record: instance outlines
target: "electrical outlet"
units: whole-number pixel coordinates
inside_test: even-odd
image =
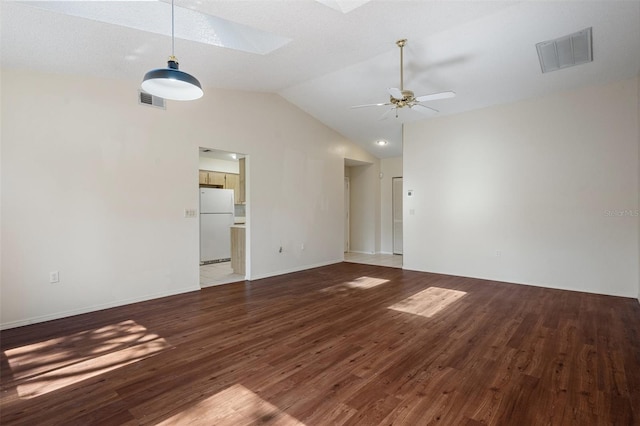
[[[497,257],[501,257],[502,252],[500,251],[502,250],[496,250],[495,256]]]
[[[283,248],[281,245],[279,248],[279,253],[282,253],[283,252]]]
[[[50,283],[58,283],[59,281],[59,272],[57,271],[53,271],[51,272],[50,273]]]

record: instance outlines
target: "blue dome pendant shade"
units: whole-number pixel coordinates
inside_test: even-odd
[[[179,66],[178,61],[174,54],[175,50],[174,11],[174,0],[171,1],[171,25],[172,53],[168,61],[168,67],[166,68],[152,70],[146,73],[143,79],[141,86],[142,90],[149,94],[170,100],[177,100],[184,101],[197,99],[203,96],[203,91],[200,83],[196,78],[189,74],[179,70]]]
[[[203,96],[203,91],[200,83],[196,78],[189,74],[179,70],[179,65],[175,56],[170,56],[167,68],[154,69],[145,74],[141,87],[146,93],[166,99],[185,101],[198,99]]]

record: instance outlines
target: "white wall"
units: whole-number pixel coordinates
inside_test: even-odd
[[[402,157],[393,157],[391,158],[385,158],[380,160],[380,169],[382,174],[382,178],[380,182],[380,212],[381,220],[380,224],[381,228],[381,243],[380,252],[389,254],[393,253],[393,227],[392,204],[392,179],[395,177],[402,177]]]
[[[137,83],[2,70],[1,222],[1,326],[5,328],[149,298],[199,289],[197,218],[183,218],[184,209],[198,207],[198,146],[249,154],[251,219],[249,223],[252,279],[343,260],[343,230],[342,225],[343,201],[343,171],[344,157],[369,159],[368,154],[277,95],[208,89],[202,99],[191,102],[169,102],[166,111],[137,105]],[[49,284],[49,271],[60,271],[60,284]]]
[[[239,174],[239,162],[207,157],[201,155],[199,158],[199,170],[217,171],[219,172]]]
[[[639,206],[638,78],[598,87],[592,87],[533,100],[405,125],[404,138],[404,187],[416,190],[413,197],[404,196],[404,268],[631,297],[637,296],[639,275],[638,218],[633,216]]]

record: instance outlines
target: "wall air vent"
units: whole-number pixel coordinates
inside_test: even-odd
[[[165,99],[160,97],[155,96],[147,93],[143,91],[139,90],[138,93],[138,100],[139,104],[144,105],[151,106],[167,110],[166,107]]]
[[[538,43],[536,45],[542,71],[544,73],[590,62],[593,60],[592,45],[592,28],[590,27],[581,31],[565,36],[556,39]]]

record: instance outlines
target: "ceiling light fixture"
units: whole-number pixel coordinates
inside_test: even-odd
[[[172,0],[171,6],[172,28],[172,53],[169,59],[167,68],[155,69],[150,71],[145,74],[141,87],[145,92],[165,99],[186,101],[184,100],[194,100],[203,96],[203,91],[200,83],[196,78],[189,74],[179,70],[179,64],[177,59],[174,54],[175,48],[174,21],[174,1]]]
[[[385,140],[379,139],[381,140],[377,140],[375,143],[380,146],[384,146],[388,144],[389,143]]]

